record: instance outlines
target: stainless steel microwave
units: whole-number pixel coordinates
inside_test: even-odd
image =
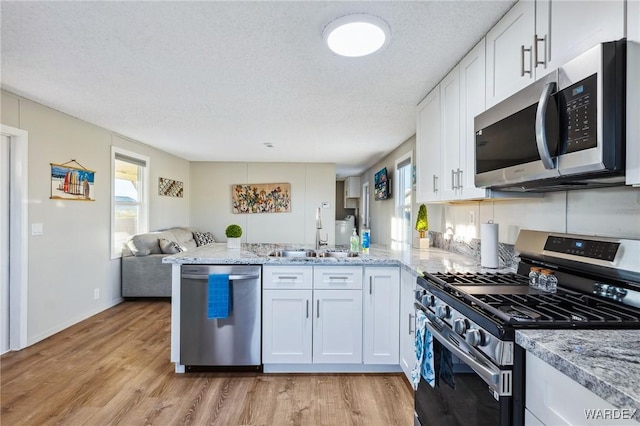
[[[550,191],[624,185],[625,140],[626,62],[626,42],[625,39],[598,45],[476,117],[474,121],[475,139],[475,186],[510,191]]]

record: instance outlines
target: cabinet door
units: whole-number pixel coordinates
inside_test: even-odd
[[[536,8],[537,62],[536,58],[536,48],[534,44],[534,56],[535,78],[539,79],[555,69],[601,42],[618,40],[624,37],[625,19],[625,2],[621,0],[575,1],[537,0]]]
[[[398,267],[371,267],[365,269],[365,276],[363,292],[364,310],[364,337],[363,360],[365,364],[399,364],[399,312],[400,280]]]
[[[419,104],[417,114],[416,145],[416,202],[422,203],[432,201],[436,201],[440,199],[439,182],[441,171],[441,151],[440,116],[441,112],[440,99],[440,90],[438,86]]]
[[[485,110],[485,42],[483,38],[462,60],[459,65],[460,75],[460,169],[458,173],[459,199],[474,199],[486,197],[486,189],[475,187],[475,143],[474,118]]]
[[[556,426],[567,425],[603,426],[608,425],[639,425],[634,419],[615,418],[608,419],[598,418],[586,419],[586,410],[590,409],[601,412],[621,412],[615,406],[529,352],[526,353],[526,378],[525,383],[526,409],[543,424]],[[566,397],[571,394],[571,398]]]
[[[486,97],[487,109],[533,82],[532,64],[532,50],[535,28],[535,2],[531,0],[521,0],[486,34]]]
[[[314,290],[314,298],[313,357],[313,363],[362,363],[362,290]]]
[[[263,363],[312,363],[312,290],[263,290],[263,334],[262,357]]]
[[[459,68],[457,65],[440,83],[441,103],[441,122],[442,168],[441,172],[442,176],[442,191],[440,200],[454,200],[458,198],[458,173],[460,169],[460,91]]]
[[[399,326],[400,334],[400,365],[410,383],[411,381],[411,372],[415,363],[415,311],[413,303],[415,299],[414,292],[416,284],[416,276],[402,268],[401,273],[400,315],[400,322]]]

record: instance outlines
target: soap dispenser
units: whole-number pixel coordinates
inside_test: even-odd
[[[352,234],[350,238],[350,252],[355,253],[357,253],[359,249],[359,238],[356,232],[356,231],[355,227]]]

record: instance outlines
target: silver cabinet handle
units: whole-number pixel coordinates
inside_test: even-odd
[[[306,318],[309,318],[309,301],[307,298],[306,303]]]
[[[295,280],[298,278],[295,276],[278,276],[278,279],[281,280]]]
[[[546,136],[546,112],[552,92],[555,90],[556,84],[555,82],[548,82],[545,86],[540,96],[536,112],[535,127],[535,132],[537,149],[545,169],[550,170],[556,168],[555,160],[550,154]]]
[[[539,65],[545,65],[546,67],[547,61],[546,57],[547,47],[547,35],[541,38],[536,34],[534,34],[534,66],[536,67]],[[544,42],[544,60],[540,61],[539,58],[539,54],[538,43],[540,42]]]
[[[457,171],[458,187],[457,185],[458,189],[463,189],[462,178],[462,176],[463,170],[462,170],[458,168]]]
[[[331,276],[330,275],[329,280],[333,281],[334,280],[341,280],[345,281],[349,279],[348,278],[347,276]]]
[[[317,303],[317,318],[320,318],[320,301],[318,298]]]
[[[531,56],[531,48],[527,48],[526,49],[524,45],[521,45],[521,76],[522,78],[525,74],[525,73],[530,75],[531,77],[531,69],[527,70],[525,70],[525,52],[529,52]]]
[[[414,319],[413,321],[414,315],[410,313],[409,314],[409,329],[408,327],[409,333],[410,335],[414,333],[415,330],[412,330],[412,323],[414,323]]]
[[[372,292],[372,284],[373,276],[370,276],[369,279],[369,293],[371,296]]]
[[[455,180],[456,182],[455,176],[456,178],[456,173],[454,169],[451,169],[451,189],[454,190],[455,190],[457,186],[456,185]]]
[[[433,192],[436,193],[438,191],[437,186],[437,179],[438,179],[437,175],[434,174],[433,177]]]

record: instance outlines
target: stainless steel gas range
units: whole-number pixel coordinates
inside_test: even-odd
[[[417,279],[415,307],[426,316],[425,326],[432,338],[431,362],[436,375],[431,385],[421,377],[415,396],[416,425],[462,425],[469,426],[524,425],[525,351],[515,344],[515,330],[528,328],[589,329],[640,328],[640,240],[618,239],[523,230],[519,234],[515,247],[521,259],[516,273],[479,273],[475,274],[427,273]],[[530,268],[545,269],[558,278],[557,291],[553,293],[530,287],[529,280]]]

